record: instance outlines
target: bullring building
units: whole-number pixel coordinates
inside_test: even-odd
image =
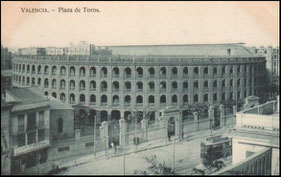
[[[121,46],[107,46],[107,49],[112,51],[112,55],[72,55],[58,56],[20,55],[13,58],[13,70],[14,74],[13,85],[20,87],[38,86],[44,91],[45,95],[51,95],[59,99],[68,104],[88,107],[94,110],[99,110],[101,114],[101,121],[124,118],[127,119],[128,115],[133,111],[156,111],[164,108],[168,106],[178,106],[183,110],[189,105],[197,103],[202,103],[211,105],[218,104],[227,99],[238,100],[242,100],[246,97],[251,95],[262,96],[265,82],[265,67],[266,61],[264,57],[252,53],[241,43],[236,44],[208,44],[186,45],[143,45]],[[159,115],[153,114],[152,119],[156,119]]]

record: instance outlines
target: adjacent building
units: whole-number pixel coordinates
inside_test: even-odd
[[[232,149],[233,153],[232,160],[232,165],[216,173],[216,175],[243,175],[247,174],[254,175],[252,174],[269,175],[279,175],[280,164],[279,159],[279,148],[280,138],[279,121],[280,117],[279,108],[279,97],[278,95],[277,100],[271,101],[237,113],[236,116],[236,125],[231,134],[232,140]]]
[[[48,47],[44,50],[46,50],[46,55],[66,55],[68,52],[68,48],[64,48],[54,47]]]
[[[11,171],[15,174],[19,174],[29,168],[35,167],[38,164],[45,163],[47,159],[47,150],[50,145],[49,127],[50,117],[50,104],[48,99],[35,87],[30,87],[28,88],[12,88],[6,92],[6,102],[13,105],[11,109],[10,116],[10,122],[11,126],[10,130],[11,142],[11,147],[13,152],[11,158]]]
[[[1,175],[7,175],[11,174],[11,151],[10,140],[11,142],[10,135],[10,112],[12,105],[8,104],[8,103],[1,99]]]
[[[4,48],[1,43],[1,70],[8,70],[12,68],[12,53],[7,49],[9,48]]]

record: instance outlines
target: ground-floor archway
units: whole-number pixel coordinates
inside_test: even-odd
[[[174,117],[170,117],[168,121],[168,125],[167,132],[168,130],[167,134],[168,132],[168,137],[176,135],[175,134],[175,118]]]

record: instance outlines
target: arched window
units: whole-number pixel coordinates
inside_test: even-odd
[[[150,67],[149,70],[149,75],[150,77],[154,77],[155,75],[155,71],[154,67]]]
[[[207,102],[208,102],[208,94],[204,94],[204,101]]]
[[[32,65],[32,73],[35,73],[36,69],[35,70],[35,65]]]
[[[194,67],[193,70],[193,72],[195,76],[199,74],[199,72],[198,67]]]
[[[70,94],[70,103],[75,103],[75,96],[72,92],[72,94]]]
[[[70,68],[70,76],[75,76],[75,68],[76,67],[72,66]]]
[[[204,72],[205,75],[209,74],[208,73],[208,67],[205,67],[203,72]]]
[[[230,87],[233,87],[233,79],[231,79],[230,82]]]
[[[101,102],[102,104],[106,104],[107,102],[107,96],[106,95],[102,95],[101,98]]]
[[[44,87],[47,88],[49,87],[49,84],[48,79],[45,79],[44,82]],[[29,78],[28,79],[29,81]]]
[[[177,89],[177,82],[175,81],[173,82],[172,83],[172,87],[173,89]]]
[[[183,98],[183,102],[186,103],[188,102],[188,95],[184,95]]]
[[[217,93],[214,93],[213,96],[213,100],[216,101],[217,101]]]
[[[125,69],[125,77],[131,77],[131,68],[127,67]]]
[[[79,85],[80,89],[81,90],[85,90],[85,81],[83,80],[81,80]]]
[[[106,67],[102,67],[101,72],[101,76],[103,77],[107,77],[107,68]]]
[[[143,77],[143,68],[142,67],[138,67],[137,70],[137,76],[139,77]]]
[[[238,65],[237,68],[237,72],[239,75],[240,71],[240,65]]]
[[[35,86],[35,78],[33,76],[32,81],[32,86]]]
[[[54,79],[52,81],[52,88],[56,89],[57,87],[57,81],[58,80]]]
[[[49,67],[47,66],[45,66],[44,71],[45,74],[47,75],[49,72]]]
[[[52,75],[56,75],[57,73],[57,68],[58,67],[54,66],[52,68]]]
[[[137,89],[140,91],[144,90],[143,89],[143,83],[141,82],[137,82]]]
[[[217,67],[214,67],[213,70],[213,74],[216,75],[217,73]]]
[[[216,88],[217,88],[217,80],[213,81],[213,87]]]
[[[25,83],[25,76],[23,76],[22,81],[23,86]]]
[[[153,81],[150,81],[149,83],[149,87],[150,91],[154,91],[155,89],[155,85]]]
[[[225,99],[225,93],[222,93],[222,101],[226,100]]]
[[[177,75],[178,69],[177,71],[177,67],[173,67],[172,70],[172,75]]]
[[[60,118],[58,120],[58,133],[62,133],[63,131],[63,120],[64,119]]]
[[[83,94],[81,94],[79,99],[80,103],[84,103],[85,101],[85,95]]]
[[[233,72],[233,67],[231,66],[229,66],[229,71],[231,75]]]
[[[75,90],[75,82],[76,81],[72,80],[70,82],[70,90]]]
[[[222,87],[225,87],[226,86],[225,81],[224,79],[222,82]]]
[[[206,81],[208,80],[204,81],[204,88],[208,88],[208,81]]]
[[[25,66],[24,63],[22,67],[24,68],[22,68],[24,73],[25,71]],[[41,69],[41,66],[40,67]]]
[[[37,68],[37,73],[40,74],[41,74],[41,66],[40,64]]]
[[[237,87],[241,86],[240,85],[240,79],[238,79],[237,82]]]
[[[125,91],[130,91],[131,89],[131,83],[128,81],[126,81],[125,84]]]
[[[225,66],[222,66],[222,74],[225,74]]]
[[[163,94],[160,98],[160,103],[166,103],[166,96],[164,95]]]
[[[106,81],[102,81],[101,84],[101,91],[106,91],[107,89],[107,82]]]
[[[126,104],[130,104],[131,102],[131,97],[128,95],[126,95],[124,99],[125,103]]]
[[[194,103],[198,102],[198,94],[195,94],[193,100],[194,98]]]
[[[66,70],[65,66],[62,66],[60,70],[60,74],[61,76],[65,76],[66,74]]]
[[[113,105],[119,105],[119,96],[115,95],[113,97]]]
[[[140,94],[138,97],[137,95],[136,102],[136,103],[140,103],[138,104],[143,103],[143,98]]]
[[[85,67],[80,67],[79,76],[81,77],[85,77],[86,73],[86,71]]]
[[[177,103],[177,95],[173,95],[172,98],[172,103]]]
[[[92,94],[90,97],[90,104],[92,104],[96,103],[96,96]]]
[[[60,95],[60,100],[64,102],[65,102],[65,95],[66,94],[62,93]]]
[[[183,73],[184,75],[188,75],[188,67],[184,67],[183,69]]]
[[[186,90],[188,89],[188,83],[189,82],[185,81],[183,83],[183,89]]]
[[[148,99],[148,103],[155,103],[155,100],[153,95],[150,95]]]
[[[27,72],[30,72],[30,65],[28,63],[27,68]]]
[[[115,77],[119,77],[119,68],[118,67],[114,67],[113,70],[113,76]]]
[[[114,81],[113,84],[113,91],[119,91],[119,82],[118,81]]]
[[[21,64],[19,64],[19,72],[21,72]]]
[[[166,75],[166,67],[161,67],[160,70],[160,75]]]
[[[90,75],[91,77],[95,77],[96,75],[96,68],[95,67],[91,67],[90,70]]]
[[[230,92],[230,100],[233,100],[233,92]]]
[[[52,96],[55,98],[57,98],[57,94],[54,92],[53,91]]]
[[[92,91],[96,90],[96,83],[93,79],[90,83],[90,90]]]
[[[38,78],[38,85],[41,85],[41,78]]]
[[[166,82],[165,81],[161,81],[160,86],[160,90],[165,90],[166,88]]]
[[[194,88],[197,89],[198,89],[199,86],[198,81],[194,81]]]
[[[65,89],[65,80],[62,79],[60,82],[60,89]]]

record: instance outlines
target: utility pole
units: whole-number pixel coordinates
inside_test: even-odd
[[[123,151],[123,173],[125,177],[125,151]]]
[[[99,115],[99,111],[97,111],[96,114],[96,116],[94,116],[94,154],[96,160],[96,124],[97,116]]]
[[[175,136],[173,139],[173,171],[175,171]]]

